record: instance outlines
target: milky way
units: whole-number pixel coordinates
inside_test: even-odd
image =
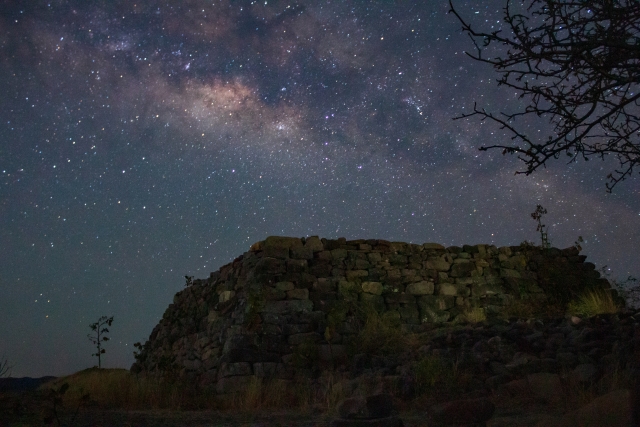
[[[524,166],[515,158],[477,150],[481,144],[510,137],[489,123],[451,119],[472,108],[474,101],[491,110],[522,106],[516,94],[496,87],[494,72],[463,54],[473,48],[445,1],[422,2],[352,1],[287,3],[278,1],[79,1],[5,2],[0,13],[0,285],[0,352],[14,365],[13,376],[63,375],[94,365],[88,327],[102,315],[115,316],[103,365],[128,368],[133,361],[133,342],[145,341],[187,276],[205,277],[268,235],[374,238],[419,243],[516,245],[525,240],[540,241],[530,214],[538,203],[549,209],[545,219],[553,246],[568,247],[582,235],[584,252],[598,267],[608,266],[614,279],[640,274],[636,256],[640,231],[640,180],[635,175],[607,195],[604,184],[613,162],[554,162],[532,176],[513,175]],[[460,2],[461,13],[486,28],[500,28],[502,1]],[[545,136],[549,129],[543,121],[526,123],[527,129]]]

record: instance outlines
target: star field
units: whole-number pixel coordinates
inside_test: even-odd
[[[492,111],[523,105],[515,93],[496,87],[493,71],[463,54],[473,47],[445,2],[338,1],[310,2],[203,0],[182,1],[45,1],[4,2],[0,16],[0,351],[14,367],[13,376],[65,375],[94,365],[88,327],[102,315],[115,316],[102,365],[127,368],[133,363],[133,342],[145,341],[187,276],[205,277],[269,235],[374,238],[419,243],[516,245],[525,240],[540,241],[530,214],[539,203],[550,211],[543,219],[553,245],[564,249],[583,236],[583,253],[599,268],[607,265],[613,278],[640,277],[637,252],[640,235],[640,181],[637,176],[618,185],[612,195],[605,192],[606,175],[616,164],[595,160],[567,165],[560,159],[532,176],[513,175],[523,167],[516,158],[477,149],[488,141],[510,137],[490,123],[452,118],[473,108],[474,101]],[[487,28],[499,28],[503,1],[459,2],[464,15]],[[525,123],[529,131],[549,134],[545,121]]]

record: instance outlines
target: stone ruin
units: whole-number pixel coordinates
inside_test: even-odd
[[[255,377],[288,380],[301,377],[312,378],[327,369],[347,369],[354,356],[353,346],[360,326],[357,307],[368,307],[404,331],[417,333],[429,326],[466,322],[468,313],[481,311],[488,318],[499,315],[518,300],[564,304],[589,287],[615,292],[576,247],[544,249],[530,245],[499,247],[484,244],[445,247],[437,243],[414,244],[371,239],[367,240],[323,239],[317,237],[297,238],[272,236],[251,246],[250,250],[204,279],[190,280],[184,290],[178,292],[136,357],[131,372],[165,374],[170,372],[222,394],[240,391]]]

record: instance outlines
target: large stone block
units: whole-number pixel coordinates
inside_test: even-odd
[[[308,333],[303,333],[291,335],[288,338],[288,344],[293,345],[293,346],[298,345],[309,342],[318,343],[322,341],[322,336],[315,332],[310,332]]]
[[[320,260],[316,260],[310,261],[309,273],[314,276],[318,278],[322,278],[331,277],[332,267],[330,261],[324,260]]]
[[[443,245],[436,243],[424,243],[422,246],[424,250],[445,250],[445,248]]]
[[[353,268],[357,270],[368,270],[371,266],[371,264],[367,261],[360,259],[358,259],[353,262],[352,267]]]
[[[349,280],[359,278],[367,277],[368,275],[368,271],[366,270],[349,270],[347,271],[346,272],[346,278]]]
[[[212,323],[219,319],[220,317],[219,312],[214,310],[212,310],[210,309],[207,317],[207,321],[210,323]]]
[[[469,262],[456,263],[452,265],[451,270],[449,274],[452,277],[466,277],[471,276],[471,272],[475,271],[476,269],[475,263],[468,261]]]
[[[471,290],[471,295],[474,297],[481,297],[486,295],[490,296],[493,295],[502,294],[506,291],[500,284],[490,283],[478,283],[472,285]]]
[[[455,297],[451,296],[446,296],[424,295],[417,298],[417,302],[420,309],[427,308],[440,311],[443,310],[447,310],[455,306]]]
[[[406,286],[405,292],[412,295],[429,295],[434,293],[434,283],[429,281],[419,281],[421,282],[412,283]]]
[[[359,286],[357,282],[353,282],[344,280],[340,280],[338,284],[338,291],[341,295],[345,295],[353,293],[361,293],[363,289],[361,286]]]
[[[516,270],[504,268],[500,269],[500,277],[507,278],[505,277],[519,278],[521,277],[520,273]]]
[[[261,274],[272,275],[276,275],[281,274],[286,272],[286,265],[284,261],[270,257],[264,257],[259,260],[256,264],[254,271],[255,275]]]
[[[468,288],[465,285],[448,283],[440,283],[437,287],[437,295],[458,296],[468,296],[470,292]]]
[[[377,282],[363,282],[361,286],[362,286],[362,291],[366,293],[377,295],[381,295],[383,290],[383,287],[381,283]]]
[[[256,334],[244,334],[238,333],[236,334],[229,334],[224,344],[223,349],[223,353],[227,353],[230,349],[248,348],[252,347],[256,345]]]
[[[393,253],[388,255],[389,263],[393,266],[399,266],[401,267],[406,265],[408,261],[408,259],[406,255],[396,254]]]
[[[290,249],[286,247],[281,247],[272,246],[263,248],[263,256],[268,257],[279,259],[288,259],[289,257]]]
[[[261,378],[267,378],[275,376],[277,371],[277,367],[278,363],[274,362],[259,362],[253,364],[253,371],[255,376]]]
[[[284,323],[281,328],[284,335],[291,335],[311,332],[315,329],[311,323]]]
[[[232,299],[235,295],[235,291],[229,290],[224,290],[226,291],[222,291],[219,295],[219,301],[220,303],[224,303]]]
[[[287,294],[287,299],[294,300],[307,300],[309,297],[309,290],[305,288],[297,288],[299,289],[295,289],[288,291],[287,290],[286,296]]]
[[[334,249],[332,250],[331,251],[331,255],[333,260],[342,260],[346,258],[347,256],[347,250],[345,249]]]
[[[252,375],[252,367],[250,363],[246,362],[238,362],[234,363],[222,363],[218,372],[218,378],[233,376],[237,376]]]
[[[308,260],[313,259],[313,249],[310,247],[305,247],[307,246],[303,247],[297,247],[291,248],[290,253],[291,258],[296,259]]]
[[[332,278],[319,278],[314,283],[311,290],[322,292],[331,292],[336,290],[336,285],[340,281],[336,281]]]
[[[292,290],[296,287],[295,286],[293,282],[289,282],[284,281],[280,282],[275,283],[275,288],[278,290],[283,291],[287,291]]]
[[[367,254],[368,260],[372,263],[377,263],[381,261],[382,259],[381,254],[378,252],[371,252]]]
[[[289,259],[287,260],[286,261],[286,268],[288,273],[299,273],[307,271],[308,267],[307,261],[303,259]]]
[[[307,248],[311,249],[314,253],[317,252],[323,251],[324,249],[322,242],[318,236],[311,236],[306,238],[304,245],[305,248]]]
[[[300,238],[279,236],[270,236],[265,239],[262,245],[264,249],[271,247],[285,248],[289,249],[293,247],[301,247],[303,246],[302,242]]]
[[[295,312],[308,312],[313,310],[313,302],[309,300],[284,300],[282,301],[267,301],[262,308],[259,309],[260,312],[272,313],[277,314],[281,314]]]
[[[253,346],[254,347],[242,348],[235,348],[225,352],[220,358],[220,363],[227,363],[231,364],[244,362],[248,363],[263,362],[274,362],[279,360],[279,356],[275,353],[267,352],[260,348]]]
[[[451,318],[451,314],[447,311],[440,310],[436,310],[426,307],[421,307],[420,310],[421,323],[442,323],[446,322]]]
[[[509,269],[521,270],[525,268],[527,264],[527,261],[524,255],[515,255],[510,257],[506,260],[501,262],[501,266],[504,268]]]

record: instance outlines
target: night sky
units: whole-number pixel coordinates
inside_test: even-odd
[[[188,275],[203,278],[269,235],[372,238],[419,243],[516,245],[525,240],[541,242],[531,214],[539,203],[550,211],[544,218],[553,245],[564,249],[583,236],[583,253],[599,268],[609,266],[612,279],[640,275],[637,252],[640,239],[640,180],[636,174],[607,194],[606,176],[617,163],[595,159],[569,164],[559,159],[531,176],[513,175],[525,166],[513,156],[477,151],[480,145],[509,139],[497,126],[472,119],[453,121],[454,116],[472,110],[474,101],[494,112],[525,105],[514,93],[496,87],[494,70],[464,55],[474,47],[444,0],[413,2],[340,0],[304,2],[208,0],[170,1],[3,1],[0,6],[0,353],[14,366],[12,376],[66,375],[97,364],[88,327],[102,315],[115,316],[102,366],[129,368],[134,360],[132,343],[146,340]],[[462,14],[487,29],[500,27],[504,0],[475,2],[457,1]],[[521,124],[544,139],[550,134],[544,119]]]

